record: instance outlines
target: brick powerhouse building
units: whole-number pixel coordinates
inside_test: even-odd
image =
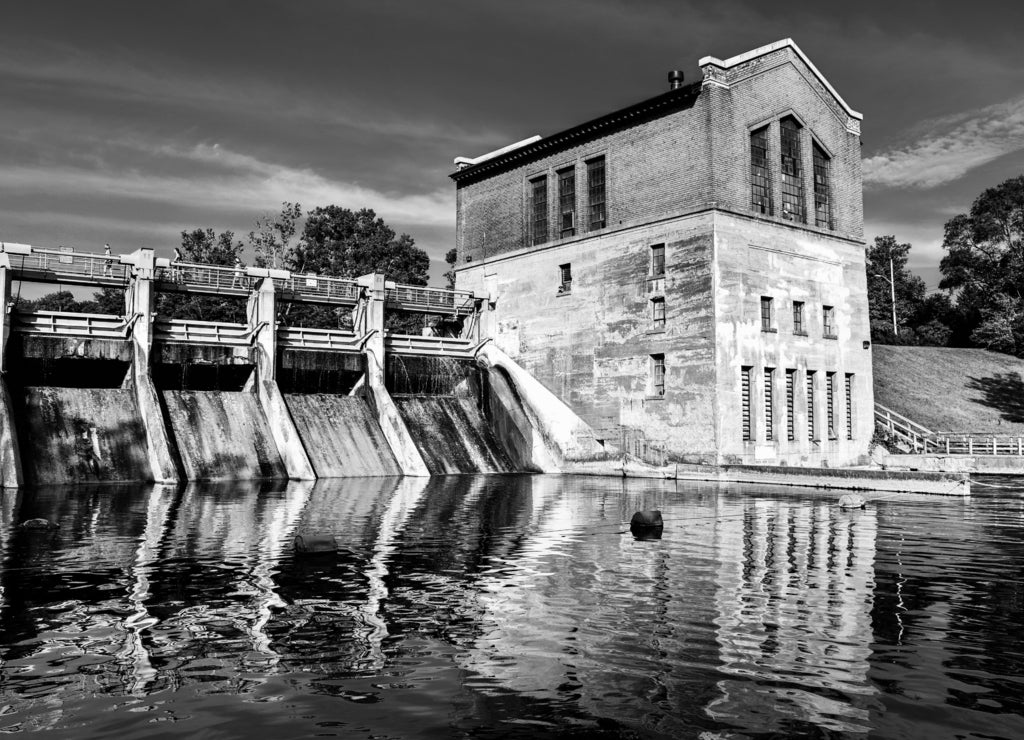
[[[610,442],[644,440],[664,446],[675,461],[847,465],[863,459],[874,426],[863,232],[859,114],[851,109],[792,41],[787,39],[726,60],[702,58],[703,82],[686,85],[546,138],[535,137],[475,159],[457,158],[457,286],[490,294],[495,308],[490,316],[495,343],[559,396]]]

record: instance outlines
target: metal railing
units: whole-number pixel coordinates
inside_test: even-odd
[[[16,311],[12,315],[12,331],[25,334],[60,336],[79,336],[101,338],[125,339],[127,335],[127,323],[123,317],[103,314],[90,314],[47,311]]]
[[[316,350],[350,351],[354,352],[360,350],[360,338],[353,331],[309,328],[288,326],[279,327],[277,337],[278,346],[282,348]]]
[[[473,292],[397,284],[393,287],[387,288],[385,295],[386,304],[407,310],[427,313],[434,312],[458,314],[458,313],[469,314],[475,310]]]
[[[876,425],[886,431],[897,445],[903,447],[909,453],[988,456],[1024,456],[1024,435],[1000,435],[987,432],[934,432],[886,407],[876,403],[875,408]]]
[[[166,283],[170,283],[185,289],[217,293],[233,291],[240,294],[248,292],[254,284],[254,280],[247,274],[246,269],[198,263],[177,262],[165,267],[156,267],[155,278]]]
[[[252,338],[252,332],[247,325],[224,322],[213,322],[171,318],[173,319],[157,319],[154,323],[154,340],[159,342],[240,346],[250,346]]]
[[[874,410],[876,425],[880,426],[887,431],[897,445],[901,445],[907,448],[909,452],[928,452],[928,440],[934,436],[934,432],[902,415],[876,402]]]
[[[296,299],[307,302],[340,303],[351,305],[358,301],[362,288],[354,279],[325,276],[316,274],[308,274],[302,275],[290,273],[287,278],[274,278],[274,283],[278,290],[291,294]]]
[[[459,359],[473,359],[475,345],[471,340],[458,338],[409,335],[387,335],[384,342],[386,353],[404,356],[419,356],[423,357],[440,356]]]
[[[51,275],[63,282],[76,282],[80,281],[104,283],[123,283],[129,275],[129,266],[120,263],[119,256],[76,252],[69,250],[57,250],[33,247],[30,253],[8,252],[12,268],[25,272],[37,272]]]

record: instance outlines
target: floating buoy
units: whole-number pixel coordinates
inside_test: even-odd
[[[296,553],[305,554],[313,554],[332,553],[337,552],[338,547],[334,535],[304,534],[295,535],[294,542],[294,548]]]
[[[862,509],[866,508],[866,501],[864,497],[858,494],[844,494],[839,498],[838,505],[841,509]]]
[[[648,510],[646,511],[638,511],[632,517],[630,524],[630,530],[635,539],[644,541],[649,540],[661,540],[664,526],[661,512],[658,510]]]
[[[61,525],[43,518],[34,518],[24,521],[17,526],[21,529],[40,531],[58,529]]]

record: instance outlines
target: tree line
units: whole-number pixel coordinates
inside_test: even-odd
[[[299,274],[314,273],[331,276],[351,278],[374,272],[383,273],[396,282],[414,285],[427,285],[430,262],[429,257],[408,234],[398,234],[370,209],[355,210],[335,205],[317,207],[304,213],[299,203],[284,202],[279,213],[260,216],[244,242],[230,230],[218,232],[208,227],[182,231],[176,260],[226,266],[244,265],[247,246],[255,266],[283,269]],[[159,315],[203,321],[245,322],[245,302],[237,297],[203,296],[180,293],[160,293],[155,307]],[[17,307],[27,310],[50,310],[121,315],[125,310],[122,290],[106,288],[95,293],[91,300],[79,300],[69,291],[61,290],[32,301],[20,300]],[[279,317],[282,322],[321,328],[346,327],[350,325],[349,311],[343,309],[307,304],[283,303]],[[418,328],[416,317],[390,319],[393,328],[412,331]]]
[[[907,264],[911,244],[898,242],[894,235],[876,237],[867,250],[867,283],[872,340],[880,344],[902,344],[983,348],[1024,357],[1024,174],[985,190],[973,202],[969,212],[955,216],[945,223],[939,292],[928,293],[923,280],[909,271]]]

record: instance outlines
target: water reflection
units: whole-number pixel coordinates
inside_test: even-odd
[[[71,729],[80,736],[150,732],[150,721],[171,721],[179,731],[289,736],[329,732],[344,700],[345,734],[438,737],[492,731],[534,737],[571,731],[611,736],[776,735],[813,734],[912,736],[919,730],[1024,737],[1019,682],[1024,655],[1019,629],[1023,559],[1020,501],[1002,495],[965,502],[922,498],[879,502],[849,513],[833,506],[834,494],[553,476],[453,477],[191,485],[187,487],[87,487],[44,489],[2,498],[0,602],[0,730]],[[633,511],[660,508],[666,517],[663,540],[638,541],[628,531]],[[340,548],[329,555],[301,556],[290,546],[296,533],[334,535]],[[61,522],[58,531],[29,532],[14,525],[37,516]]]

